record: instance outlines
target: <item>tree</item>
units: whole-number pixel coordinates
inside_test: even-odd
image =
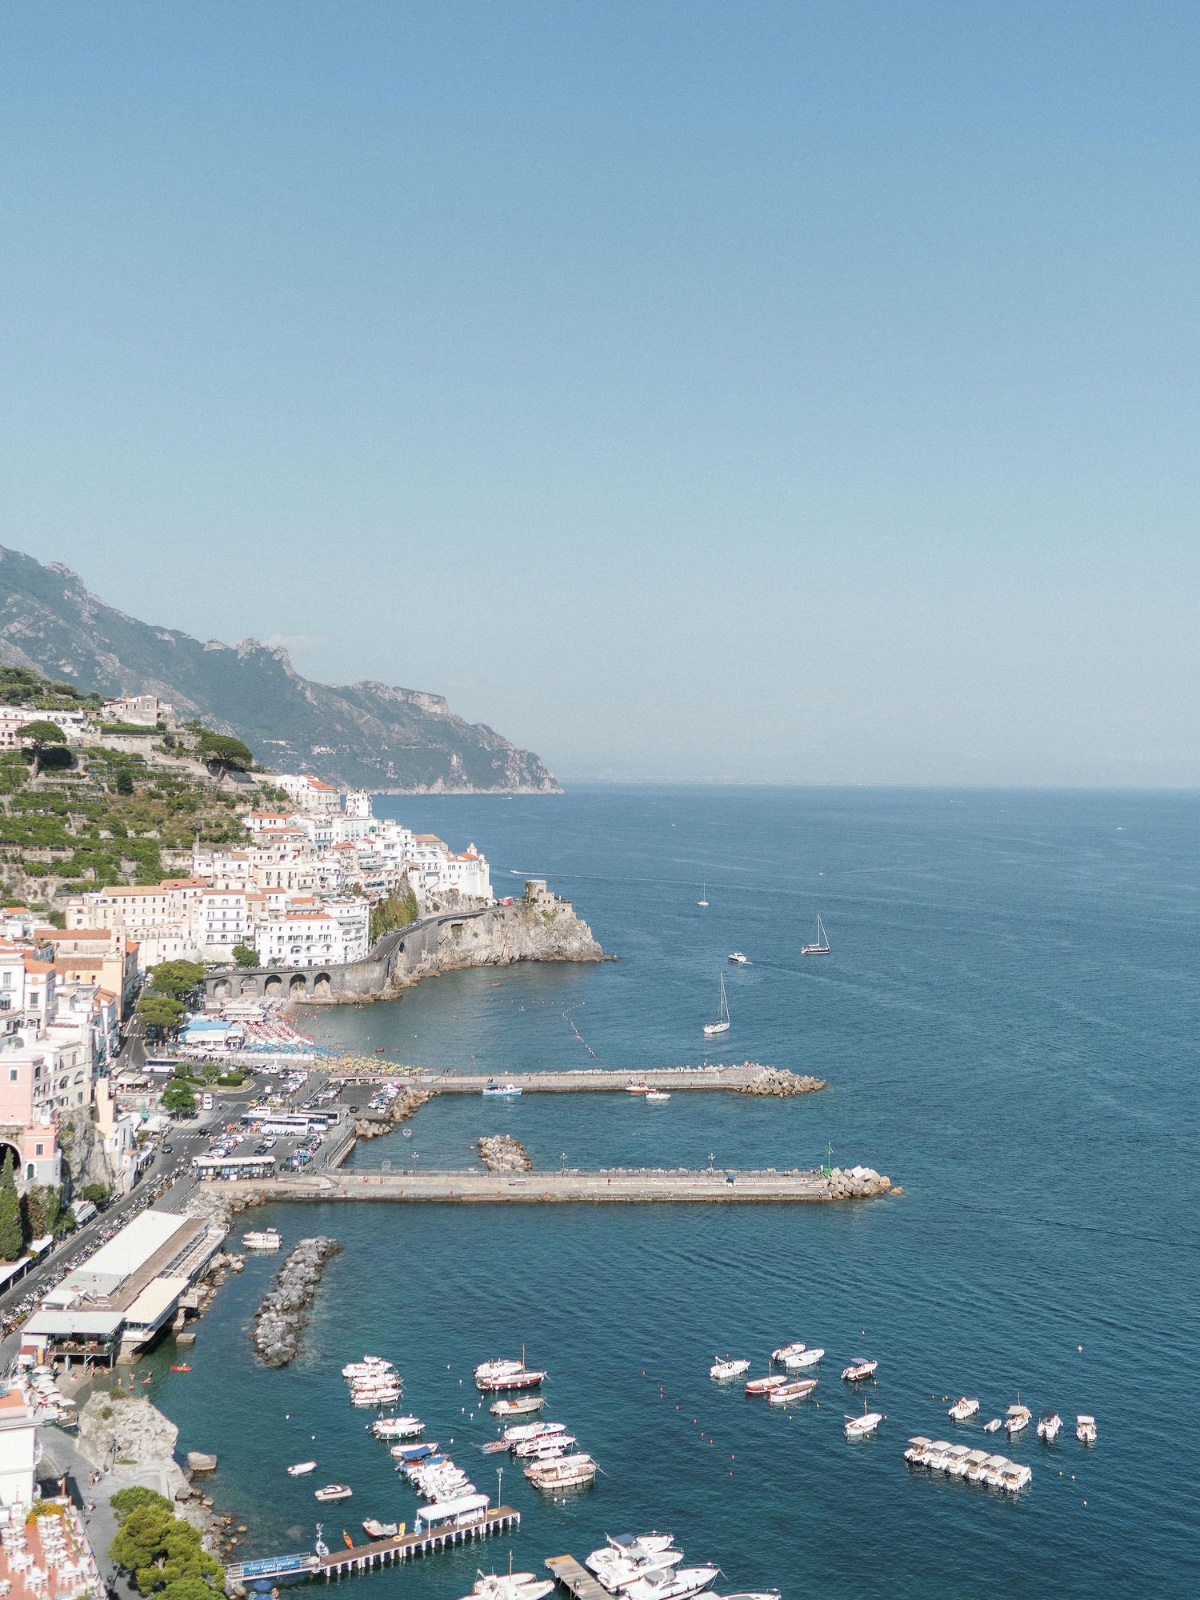
[[[252,947],[239,943],[233,947],[233,957],[238,966],[248,968],[256,968],[259,964],[258,954]]]
[[[31,1238],[42,1238],[55,1233],[62,1208],[62,1189],[55,1187],[34,1185],[27,1190],[22,1201],[22,1209],[27,1236]]]
[[[246,770],[253,765],[253,754],[243,742],[231,736],[217,734],[205,729],[200,732],[200,751],[210,764],[225,770]]]
[[[117,774],[116,783],[116,791],[118,795],[129,796],[134,795],[134,784],[132,774],[127,770],[122,770]]]
[[[48,720],[34,720],[19,727],[16,731],[16,736],[24,743],[31,747],[33,755],[33,777],[38,776],[41,760],[49,746],[65,746],[67,742],[66,736],[58,725]]]
[[[94,1182],[84,1185],[79,1193],[82,1200],[89,1201],[99,1207],[103,1207],[111,1197],[111,1189],[106,1185],[99,1182]]]
[[[205,967],[198,963],[179,959],[159,963],[150,970],[149,979],[150,990],[177,999],[195,989],[205,975]]]
[[[21,1209],[14,1178],[14,1163],[12,1151],[6,1150],[2,1172],[0,1172],[0,1258],[8,1262],[17,1261],[24,1247],[24,1234],[22,1224]]]
[[[170,1503],[160,1496],[117,1508],[115,1502],[138,1491],[126,1490],[111,1498],[120,1520],[120,1528],[110,1544],[110,1555],[117,1564],[130,1573],[140,1593],[170,1595],[173,1600],[206,1600],[201,1588],[211,1594],[223,1584],[224,1574],[218,1561],[202,1549],[200,1531],[187,1522],[175,1517]]]
[[[406,874],[396,889],[370,911],[369,936],[372,943],[385,933],[408,925],[418,919],[419,909]]]
[[[171,1116],[191,1115],[195,1112],[196,1099],[193,1090],[183,1079],[174,1078],[166,1087],[161,1098],[163,1107]]]
[[[181,1002],[165,995],[148,992],[138,1000],[134,1013],[147,1027],[160,1034],[177,1026],[184,1015],[185,1007]]]

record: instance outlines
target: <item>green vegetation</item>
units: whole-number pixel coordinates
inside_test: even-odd
[[[0,666],[0,703],[13,706],[30,704],[44,710],[73,710],[90,709],[101,704],[99,695],[85,695],[70,684],[48,680],[32,669],[14,666]]]
[[[177,999],[191,993],[203,979],[205,972],[204,965],[180,959],[160,963],[151,969],[149,975],[149,987],[152,991]]]
[[[160,1035],[177,1027],[184,1015],[186,1009],[182,1002],[165,995],[149,992],[142,995],[135,1008],[135,1014],[148,1028]]]
[[[6,1151],[0,1178],[0,1258],[7,1262],[16,1261],[21,1255],[25,1243],[20,1204],[15,1185],[13,1157],[11,1151]]]
[[[217,734],[202,728],[199,732],[199,746],[202,756],[213,764],[224,769],[249,770],[253,765],[254,758],[249,748],[240,740],[231,736]]]
[[[130,1575],[136,1588],[144,1595],[160,1595],[165,1600],[212,1600],[223,1588],[224,1572],[217,1560],[202,1549],[200,1531],[182,1519],[176,1518],[171,1501],[149,1489],[134,1487],[119,1491],[109,1499],[121,1525],[110,1546],[111,1558]]]
[[[186,1116],[194,1113],[196,1104],[195,1094],[190,1086],[184,1079],[176,1077],[171,1080],[162,1094],[163,1109],[173,1116]]]
[[[62,1205],[63,1193],[61,1187],[45,1186],[32,1186],[21,1199],[21,1207],[25,1237],[29,1239],[43,1238],[56,1233],[60,1222],[65,1216]]]
[[[233,957],[238,966],[248,968],[256,968],[259,964],[258,954],[252,947],[239,943],[233,947]]]
[[[373,908],[370,914],[369,937],[372,944],[384,934],[416,921],[419,913],[416,900],[406,875],[397,889]]]
[[[81,1200],[89,1201],[99,1207],[104,1206],[111,1197],[111,1191],[104,1183],[95,1182],[84,1185],[78,1193]]]

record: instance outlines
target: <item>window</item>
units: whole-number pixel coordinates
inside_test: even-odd
[[[19,1068],[10,1068],[9,1077],[11,1082],[19,1082]]]
[[[35,1155],[41,1157],[44,1153],[44,1143],[35,1143]]]

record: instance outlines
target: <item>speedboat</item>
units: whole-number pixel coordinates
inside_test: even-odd
[[[482,1090],[483,1097],[509,1097],[518,1096],[523,1093],[522,1087],[510,1081],[503,1083],[487,1083]]]
[[[625,1087],[625,1092],[633,1094],[648,1094],[650,1091],[650,1086],[645,1079],[635,1079],[631,1078]]]
[[[590,1553],[585,1564],[608,1590],[615,1592],[659,1570],[676,1566],[683,1560],[683,1551],[671,1548],[672,1536],[654,1534],[640,1537],[631,1535],[609,1536],[607,1545]]]
[[[1089,1415],[1077,1414],[1076,1436],[1079,1441],[1088,1444],[1095,1444],[1097,1437],[1097,1429],[1094,1417]]]
[[[784,1358],[783,1363],[789,1371],[801,1370],[818,1364],[825,1354],[824,1348],[813,1347]]]
[[[1008,1408],[1004,1425],[1010,1437],[1014,1436],[1024,1430],[1029,1424],[1032,1419],[1032,1413],[1028,1407],[1020,1403],[1016,1403]]]
[[[309,1461],[301,1462],[287,1467],[287,1472],[289,1476],[298,1477],[308,1474],[315,1470],[317,1463],[314,1459]]]
[[[847,1439],[867,1437],[876,1430],[883,1417],[880,1413],[866,1411],[860,1416],[847,1416],[844,1432]]]
[[[586,1452],[574,1455],[561,1457],[549,1462],[536,1463],[525,1469],[525,1476],[538,1489],[551,1491],[590,1484],[596,1475],[599,1466]]]
[[[315,1491],[315,1498],[321,1502],[329,1502],[340,1501],[351,1497],[353,1490],[347,1485],[338,1483],[328,1485]]]
[[[959,1398],[948,1410],[948,1416],[954,1421],[964,1421],[974,1416],[980,1410],[980,1403],[978,1399]]]
[[[708,1588],[719,1574],[720,1569],[714,1566],[705,1566],[686,1569],[664,1570],[650,1574],[627,1587],[625,1593],[629,1600],[687,1600]]]
[[[804,1342],[793,1342],[778,1348],[772,1352],[772,1360],[779,1362],[786,1362],[790,1357],[800,1354],[807,1348]]]
[[[415,1416],[381,1418],[368,1426],[377,1439],[398,1439],[418,1438],[423,1431],[423,1422]]]
[[[1048,1410],[1042,1414],[1037,1425],[1038,1436],[1047,1442],[1052,1442],[1057,1438],[1062,1426],[1062,1420],[1059,1414]]]
[[[534,1573],[490,1574],[480,1573],[469,1596],[463,1600],[541,1600],[552,1591],[555,1585],[554,1580],[538,1579]]]
[[[242,1239],[243,1248],[248,1251],[276,1251],[280,1249],[282,1244],[282,1237],[278,1230],[274,1228],[247,1232]]]
[[[878,1363],[875,1359],[864,1359],[852,1363],[842,1370],[841,1376],[844,1381],[851,1382],[860,1382],[872,1376],[877,1369]]]
[[[395,1522],[385,1523],[373,1518],[368,1518],[361,1521],[363,1530],[371,1540],[379,1540],[397,1536],[399,1529],[399,1524]]]
[[[670,1096],[669,1092],[651,1088],[647,1092],[644,1098],[646,1104],[659,1104],[670,1100]]]
[[[728,959],[731,963],[739,965],[746,965],[750,964],[747,957],[741,951],[734,951],[729,954]]]
[[[983,1432],[990,1434],[999,1431],[1004,1424],[1000,1418],[994,1418],[984,1425]]]
[[[772,1390],[768,1396],[769,1405],[782,1406],[807,1397],[817,1386],[817,1379],[799,1379],[790,1381]]]
[[[744,1392],[748,1395],[768,1394],[789,1381],[785,1374],[772,1374],[767,1376],[750,1380],[744,1385]]]
[[[726,1381],[739,1376],[748,1370],[751,1364],[748,1359],[722,1359],[716,1358],[710,1369],[710,1378],[716,1381]]]
[[[526,1395],[514,1398],[498,1400],[491,1405],[490,1410],[492,1414],[501,1417],[529,1414],[542,1408],[546,1402],[546,1397],[542,1395]]]

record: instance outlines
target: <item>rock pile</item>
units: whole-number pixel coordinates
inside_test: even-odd
[[[887,1193],[892,1187],[890,1179],[867,1167],[857,1166],[850,1169],[833,1168],[829,1176],[830,1198],[866,1197]]]
[[[507,1135],[479,1137],[477,1144],[482,1161],[489,1171],[505,1173],[525,1172],[532,1169],[532,1162],[524,1146],[517,1140]]]
[[[410,1118],[418,1109],[434,1096],[433,1091],[416,1088],[405,1088],[392,1103],[385,1117],[375,1119],[361,1118],[355,1122],[355,1138],[370,1139],[390,1133],[395,1125]]]
[[[747,1068],[758,1068],[754,1076],[745,1086],[742,1092],[753,1095],[786,1097],[820,1090],[826,1088],[826,1081],[806,1075],[797,1075],[788,1070],[764,1066],[757,1063],[745,1062]]]
[[[343,1248],[334,1240],[321,1236],[301,1240],[288,1256],[264,1298],[256,1317],[251,1339],[260,1358],[268,1366],[281,1367],[291,1362],[300,1351],[304,1327],[308,1320],[305,1314],[314,1296],[327,1262]]]

